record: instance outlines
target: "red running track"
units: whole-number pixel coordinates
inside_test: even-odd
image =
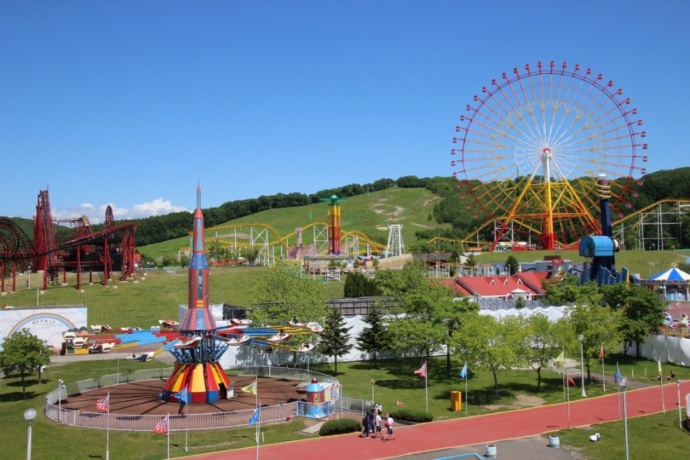
[[[622,419],[622,398],[619,406],[618,393],[609,395],[564,403],[462,418],[395,428],[396,440],[384,442],[377,440],[359,438],[357,434],[325,437],[261,446],[259,454],[262,459],[298,458],[302,460],[325,460],[380,459],[461,446],[481,444],[542,434],[563,429],[580,427]],[[628,418],[663,412],[661,411],[678,411],[677,383],[667,383],[663,388],[663,407],[661,385],[635,390],[628,390],[626,396]],[[199,455],[185,458],[212,460],[230,459],[235,460],[255,460],[257,456],[256,447]],[[681,384],[681,408],[690,389],[690,381]],[[570,409],[570,423],[568,423],[568,405]]]

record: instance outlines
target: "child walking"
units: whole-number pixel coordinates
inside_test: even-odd
[[[385,424],[387,431],[386,435],[381,438],[382,441],[386,441],[390,439],[395,439],[393,436],[393,427],[394,421],[390,414],[388,412]]]

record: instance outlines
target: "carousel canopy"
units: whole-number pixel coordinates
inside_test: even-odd
[[[667,282],[671,281],[686,282],[690,282],[690,274],[684,272],[674,267],[670,269],[650,277],[648,280],[653,281],[658,281]]]

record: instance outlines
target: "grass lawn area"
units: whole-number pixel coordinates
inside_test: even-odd
[[[678,410],[675,408],[667,410],[665,414],[658,414],[628,419],[628,441],[629,459],[634,460],[674,460],[687,458],[690,447],[690,434],[685,423],[683,431],[679,427]],[[593,459],[625,459],[625,446],[624,423],[620,421],[595,425],[578,429],[565,430],[554,433],[560,440],[560,444],[576,451],[584,458]],[[588,437],[594,433],[598,433],[602,436],[598,442],[591,442]],[[681,416],[685,421],[685,407]]]
[[[26,454],[26,422],[23,418],[23,411],[30,406],[38,410],[39,415],[33,424],[33,458],[68,459],[96,458],[105,456],[105,432],[64,426],[48,420],[41,414],[45,394],[56,388],[58,379],[71,382],[116,372],[118,364],[115,360],[78,362],[48,367],[40,384],[34,375],[28,379],[27,398],[23,400],[19,378],[3,379],[0,385],[0,414],[4,428],[0,432],[0,443],[3,447],[3,458],[23,458]],[[406,408],[425,410],[426,404],[424,381],[412,373],[421,365],[418,359],[380,361],[377,370],[371,362],[338,363],[338,377],[346,394],[354,398],[370,399],[372,392],[371,379],[375,379],[374,396],[386,412],[396,410],[396,401],[402,401]],[[470,368],[468,415],[473,416],[495,410],[509,410],[522,400],[518,394],[547,403],[563,402],[563,390],[560,376],[551,372],[544,372],[543,388],[536,390],[536,372],[529,370],[509,371],[499,374],[500,395],[495,395],[492,375],[486,371],[474,372]],[[464,391],[464,382],[458,375],[461,364],[454,358],[450,377],[445,372],[446,361],[444,357],[433,359],[429,367],[428,394],[429,410],[437,420],[466,416],[465,411],[453,412],[450,407],[450,391]],[[665,416],[640,417],[629,422],[631,444],[645,442],[645,452],[667,452],[666,445],[670,438],[679,436],[676,411],[668,410]],[[166,437],[147,432],[133,433],[110,431],[110,452],[113,458],[157,459],[166,458]],[[189,432],[189,454],[254,446],[254,428],[228,430]],[[597,425],[591,432],[600,432],[605,443],[588,445],[588,429],[563,431],[560,443],[578,447],[582,444],[588,449],[598,449],[589,458],[623,458],[622,453],[608,454],[616,451],[605,448],[609,443],[623,446],[621,424],[611,423],[601,428]],[[262,429],[266,443],[276,443],[313,436],[300,432],[309,421],[299,418],[290,422],[267,425]],[[644,376],[645,368],[656,370],[654,363],[614,357],[608,367],[615,370],[615,359],[622,360],[621,371],[626,375]],[[136,363],[120,359],[119,366],[120,373],[151,367],[169,367],[161,362]],[[171,456],[183,456],[185,442],[184,433],[171,433]],[[591,398],[602,393],[601,385],[594,384],[587,387],[587,393]],[[690,378],[690,369],[673,367],[679,378]],[[333,374],[333,364],[310,367],[315,370]],[[571,391],[571,400],[579,400],[579,392]],[[655,458],[685,458],[682,456],[664,457],[655,454]],[[649,455],[630,458],[653,458]],[[616,391],[609,385],[607,393]]]

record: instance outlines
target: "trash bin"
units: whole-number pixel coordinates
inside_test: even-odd
[[[497,458],[497,449],[495,445],[494,444],[490,444],[486,446],[486,451],[485,456],[488,458]]]
[[[459,391],[451,391],[451,410],[456,411],[461,411],[462,409],[462,393]]]

